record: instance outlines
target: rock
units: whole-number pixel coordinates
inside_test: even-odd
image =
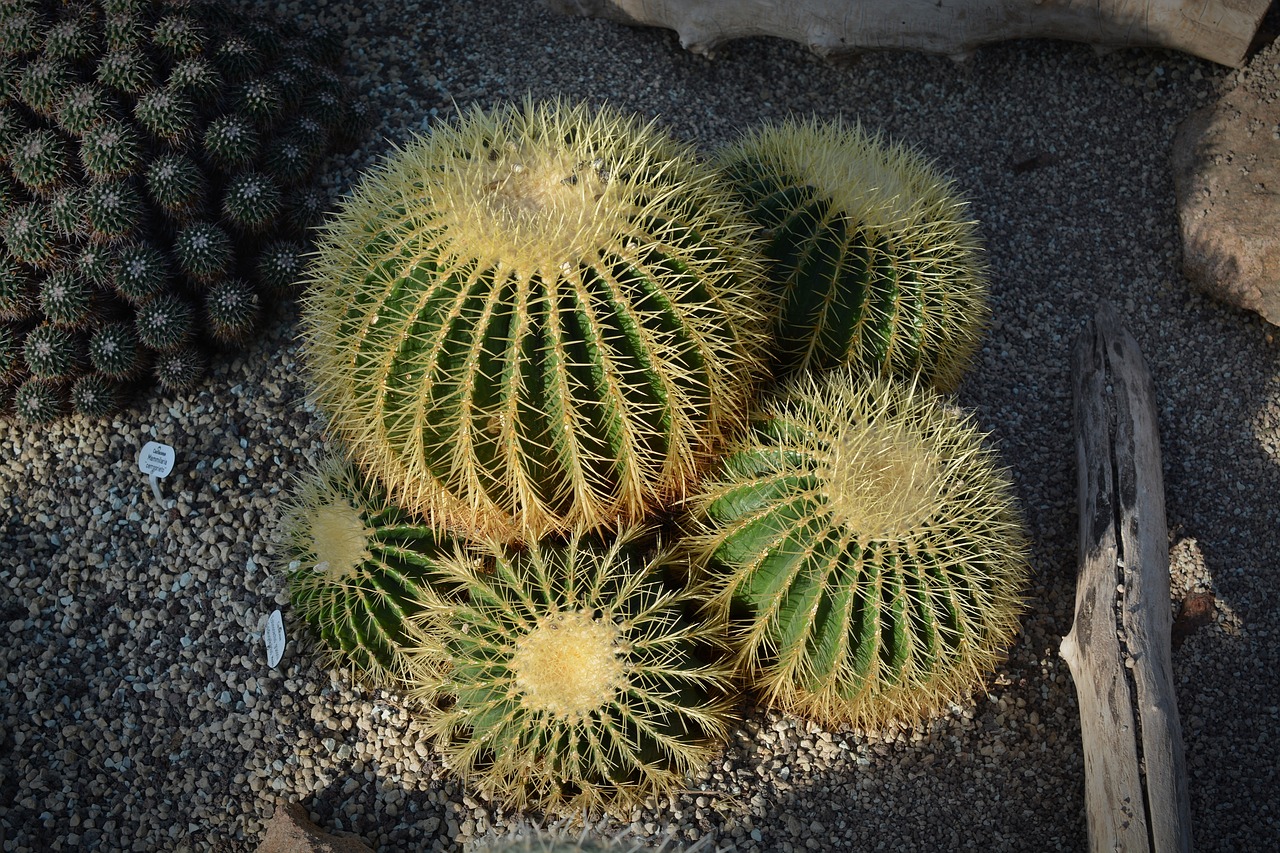
[[[1179,127],[1171,156],[1183,247],[1184,274],[1200,289],[1227,303],[1259,313],[1272,324],[1280,325],[1280,101],[1266,103],[1238,88],[1216,104],[1192,114]]]
[[[255,853],[374,853],[371,848],[355,836],[335,836],[321,830],[310,821],[307,810],[301,805],[294,803],[279,803],[267,828],[267,833]]]

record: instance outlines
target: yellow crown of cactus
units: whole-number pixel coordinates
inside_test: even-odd
[[[604,109],[528,102],[487,112],[474,111],[410,144],[369,175],[323,229],[304,311],[306,355],[331,427],[402,505],[427,515],[435,524],[508,539],[635,519],[687,492],[724,439],[741,425],[761,356],[764,320],[749,225],[710,171],[699,165],[690,149],[638,120]]]
[[[915,721],[965,697],[999,660],[1017,632],[1027,574],[1027,550],[1010,483],[977,429],[933,392],[841,369],[820,376],[800,376],[781,400],[772,402],[752,436],[731,447],[719,476],[691,501],[703,531],[686,542],[710,573],[713,614],[734,614],[729,633],[744,672],[772,703],[824,723],[875,727],[890,720]]]
[[[664,573],[671,559],[665,551],[645,559],[633,545],[640,532],[632,529],[606,545],[572,536],[566,544],[533,543],[522,553],[494,544],[441,562],[440,571],[459,593],[450,602],[428,608],[411,621],[414,641],[408,649],[407,693],[424,707],[436,701],[447,708],[429,714],[429,729],[442,742],[447,764],[482,791],[515,808],[535,808],[563,814],[604,811],[619,814],[649,797],[673,791],[690,772],[703,765],[727,734],[728,714],[725,691],[728,669],[715,660],[724,627],[717,619],[691,621],[686,610],[697,600],[697,589],[668,586]]]
[[[905,377],[919,373],[944,390],[956,384],[977,346],[988,315],[986,278],[976,228],[950,181],[910,148],[888,142],[856,125],[788,122],[753,130],[717,154],[717,164],[763,235],[769,283],[779,297],[774,322],[779,373],[855,364],[865,370]]]

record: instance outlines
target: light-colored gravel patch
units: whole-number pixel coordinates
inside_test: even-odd
[[[1100,298],[1113,301],[1145,353],[1159,398],[1175,594],[1213,591],[1218,614],[1174,654],[1198,850],[1238,851],[1280,848],[1280,347],[1274,327],[1190,293],[1181,273],[1168,154],[1178,121],[1239,81],[1260,91],[1280,92],[1280,45],[1272,44],[1237,73],[1173,53],[1127,50],[1099,56],[1086,46],[1025,41],[983,49],[966,65],[914,54],[873,54],[846,68],[831,67],[794,45],[765,39],[735,43],[714,63],[683,52],[672,34],[552,15],[535,2],[261,2],[259,6],[341,26],[354,86],[369,93],[377,125],[360,149],[329,161],[328,186],[340,193],[367,164],[455,109],[531,96],[599,100],[658,119],[674,133],[710,148],[744,127],[790,114],[856,117],[934,158],[970,197],[989,251],[995,320],[959,398],[997,438],[1028,516],[1036,571],[1024,634],[985,692],[927,727],[873,734],[820,730],[802,720],[754,710],[725,752],[678,797],[637,813],[627,826],[640,835],[690,840],[708,835],[741,851],[1083,850],[1085,843],[1083,773],[1074,689],[1055,649],[1071,623],[1076,557],[1075,481],[1068,368],[1071,343]],[[441,769],[435,749],[391,695],[364,691],[314,665],[311,642],[292,619],[269,529],[291,478],[323,451],[323,424],[307,402],[289,310],[259,343],[219,365],[195,393],[145,400],[108,423],[71,419],[39,432],[0,420],[0,850],[253,851],[277,797],[303,801],[321,826],[357,832],[382,851],[448,850],[516,819],[471,796]],[[133,459],[149,439],[173,444],[179,457],[159,508]],[[267,668],[259,631],[274,608],[284,608],[289,643],[279,669]]]

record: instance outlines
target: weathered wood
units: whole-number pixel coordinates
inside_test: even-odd
[[[838,57],[876,49],[911,50],[962,57],[984,44],[1013,39],[1036,38],[1062,39],[1112,47],[1162,47],[1181,51],[1235,68],[1241,65],[1271,0],[1100,0],[1088,4],[1069,0],[851,0],[572,0],[545,0],[548,6],[559,11],[677,30],[684,48],[710,56],[717,46],[733,39],[756,36],[776,36],[805,44],[820,55]]]
[[[1191,851],[1189,798],[1170,655],[1171,612],[1167,534],[1154,387],[1135,340],[1122,328],[1112,307],[1103,303],[1091,325],[1081,334],[1072,357],[1078,487],[1080,560],[1074,624],[1059,649],[1073,676],[1079,701],[1086,772],[1086,808],[1092,851]]]

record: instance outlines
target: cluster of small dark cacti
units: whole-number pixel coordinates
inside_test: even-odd
[[[254,333],[264,307],[293,288],[302,272],[306,228],[317,218],[317,190],[308,184],[314,168],[332,146],[360,125],[359,106],[351,106],[333,69],[341,43],[326,31],[295,32],[262,18],[240,16],[218,0],[0,0],[0,396],[24,421],[46,422],[71,409],[89,416],[104,416],[124,403],[130,391],[155,381],[166,389],[183,390],[201,378],[212,350],[240,345]]]
[[[1027,556],[1010,484],[983,436],[935,387],[955,384],[985,322],[985,285],[973,227],[947,183],[917,156],[852,127],[791,124],[750,135],[709,164],[650,124],[606,110],[555,103],[474,112],[397,152],[350,196],[322,231],[304,310],[304,341],[320,404],[348,459],[327,464],[299,490],[284,523],[294,605],[336,658],[376,685],[398,687],[422,709],[452,768],[504,804],[563,812],[618,811],[672,789],[719,744],[732,724],[733,683],[747,683],[769,703],[833,726],[921,719],[968,695],[1016,635]]]

